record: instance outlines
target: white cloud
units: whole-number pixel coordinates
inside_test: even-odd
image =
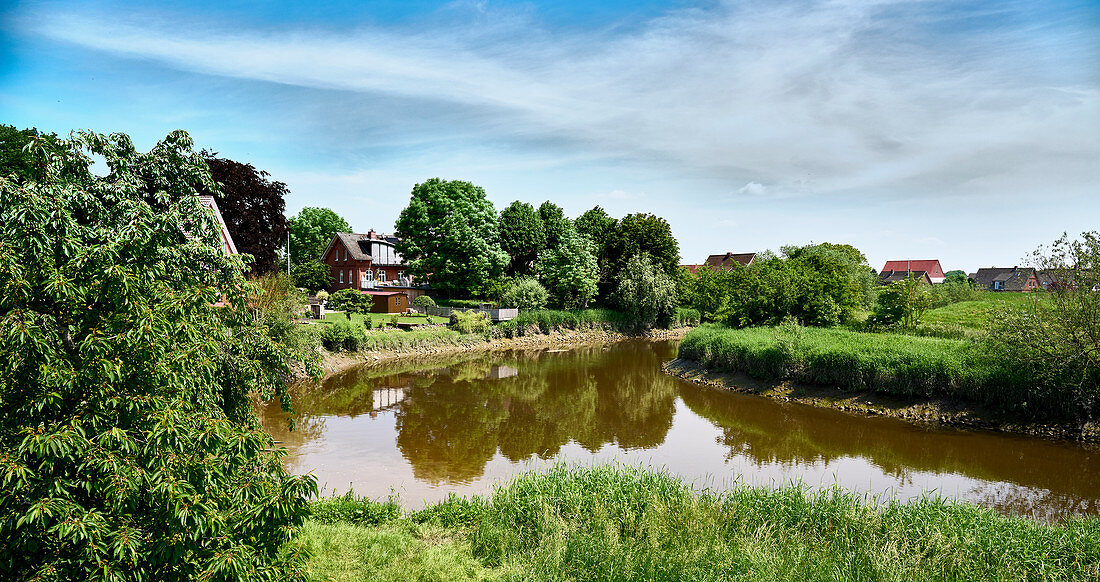
[[[407,142],[422,144],[443,136],[572,151],[581,150],[689,176],[703,175],[729,183],[745,183],[738,194],[773,197],[800,195],[951,196],[1042,192],[1054,175],[1065,189],[1081,191],[1098,183],[1100,101],[1087,42],[1044,38],[1023,19],[1013,28],[1011,12],[992,14],[1011,24],[952,35],[937,32],[950,17],[949,4],[907,1],[809,1],[739,2],[669,13],[627,33],[546,31],[528,17],[511,13],[495,21],[490,5],[459,3],[477,13],[476,23],[410,31],[373,27],[337,34],[311,28],[281,32],[197,27],[114,15],[38,14],[28,24],[43,35],[99,51],[159,62],[181,70],[338,92],[352,96],[384,96],[413,104],[433,116],[433,123],[417,125],[379,113],[371,130],[387,136],[409,132]]]
[[[734,194],[741,196],[750,196],[757,197],[765,195],[767,191],[766,186],[757,182],[749,182],[736,190]]]

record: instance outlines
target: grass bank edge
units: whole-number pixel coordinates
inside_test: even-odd
[[[742,372],[761,380],[789,380],[801,383],[909,397],[940,397],[975,403],[1028,419],[1081,424],[1095,417],[1095,394],[1071,394],[1033,382],[1024,371],[990,356],[977,341],[886,333],[865,333],[846,329],[787,326],[735,329],[706,324],[689,331],[680,345],[678,357],[692,361],[709,370]]]
[[[1096,579],[1100,574],[1100,518],[1074,518],[1061,523],[1039,523],[1028,519],[1002,516],[989,509],[932,496],[908,502],[880,501],[834,488],[814,491],[797,484],[771,488],[740,485],[721,493],[694,489],[666,472],[628,467],[600,466],[589,468],[560,464],[546,471],[523,474],[484,497],[452,497],[414,511],[404,511],[395,497],[380,502],[348,495],[314,501],[312,518],[302,537],[318,565],[333,563],[334,545],[323,542],[329,531],[361,536],[403,539],[387,559],[399,564],[422,559],[411,554],[434,548],[447,556],[440,563],[419,563],[417,575],[441,570],[459,578],[542,579],[720,579],[775,580],[829,579],[838,572],[845,579],[901,579],[1048,580]],[[374,556],[371,568],[386,569]]]

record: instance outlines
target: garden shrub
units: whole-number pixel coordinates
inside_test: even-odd
[[[487,334],[491,324],[490,319],[487,313],[469,310],[465,311],[456,310],[451,313],[449,326],[456,331],[462,334]]]
[[[319,336],[324,349],[335,352],[344,351],[357,351],[361,349],[366,337],[362,326],[352,324],[349,320],[340,319],[330,324],[323,324]]]
[[[426,295],[420,295],[413,300],[412,304],[416,307],[420,307],[424,308],[429,307],[436,307],[436,303],[430,296]]]
[[[348,288],[339,290],[331,294],[326,304],[329,309],[339,311],[343,311],[349,313],[369,313],[372,307],[372,297],[362,293],[355,289]]]
[[[500,301],[502,307],[517,308],[523,310],[535,310],[545,308],[549,298],[549,293],[538,281],[532,278],[523,278],[518,280],[501,296]]]

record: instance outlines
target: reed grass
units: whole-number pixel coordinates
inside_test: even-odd
[[[991,510],[931,497],[907,503],[878,502],[836,489],[815,492],[796,485],[774,488],[740,487],[721,493],[695,491],[677,478],[658,471],[616,467],[584,468],[560,465],[545,472],[524,474],[486,498],[451,498],[371,527],[311,523],[300,536],[313,554],[312,571],[328,576],[346,571],[375,572],[371,579],[412,579],[382,575],[402,562],[421,579],[588,580],[735,580],[775,582],[789,580],[997,580],[1096,580],[1100,574],[1100,519],[1079,518],[1055,525],[1001,516]]]
[[[713,370],[742,372],[759,379],[774,380],[785,379],[803,383],[869,391],[905,396],[944,397],[978,403],[1038,420],[1065,421],[1089,417],[1089,400],[1037,385],[1024,371],[987,353],[977,341],[884,333],[864,333],[843,329],[789,327],[733,329],[707,324],[690,331],[679,346],[679,356]]]

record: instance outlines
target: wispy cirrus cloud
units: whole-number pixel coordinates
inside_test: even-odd
[[[1044,23],[1059,30],[1047,34],[1027,17],[1023,4],[970,4],[904,1],[733,2],[675,11],[624,32],[614,29],[578,32],[546,31],[530,13],[497,14],[480,4],[476,23],[455,27],[444,21],[422,30],[363,27],[352,32],[302,28],[279,31],[158,21],[155,16],[109,17],[73,12],[28,21],[37,34],[105,53],[156,62],[179,70],[344,93],[408,101],[435,119],[436,127],[418,127],[400,119],[376,119],[371,131],[392,134],[406,128],[410,142],[464,133],[486,140],[551,150],[563,143],[605,157],[661,166],[670,172],[709,176],[728,184],[744,184],[741,194],[780,197],[802,194],[938,196],[1011,191],[1029,193],[1057,175],[1066,189],[1088,189],[1100,178],[1095,162],[1100,156],[1100,91],[1093,73],[1097,49],[1069,22]]]

